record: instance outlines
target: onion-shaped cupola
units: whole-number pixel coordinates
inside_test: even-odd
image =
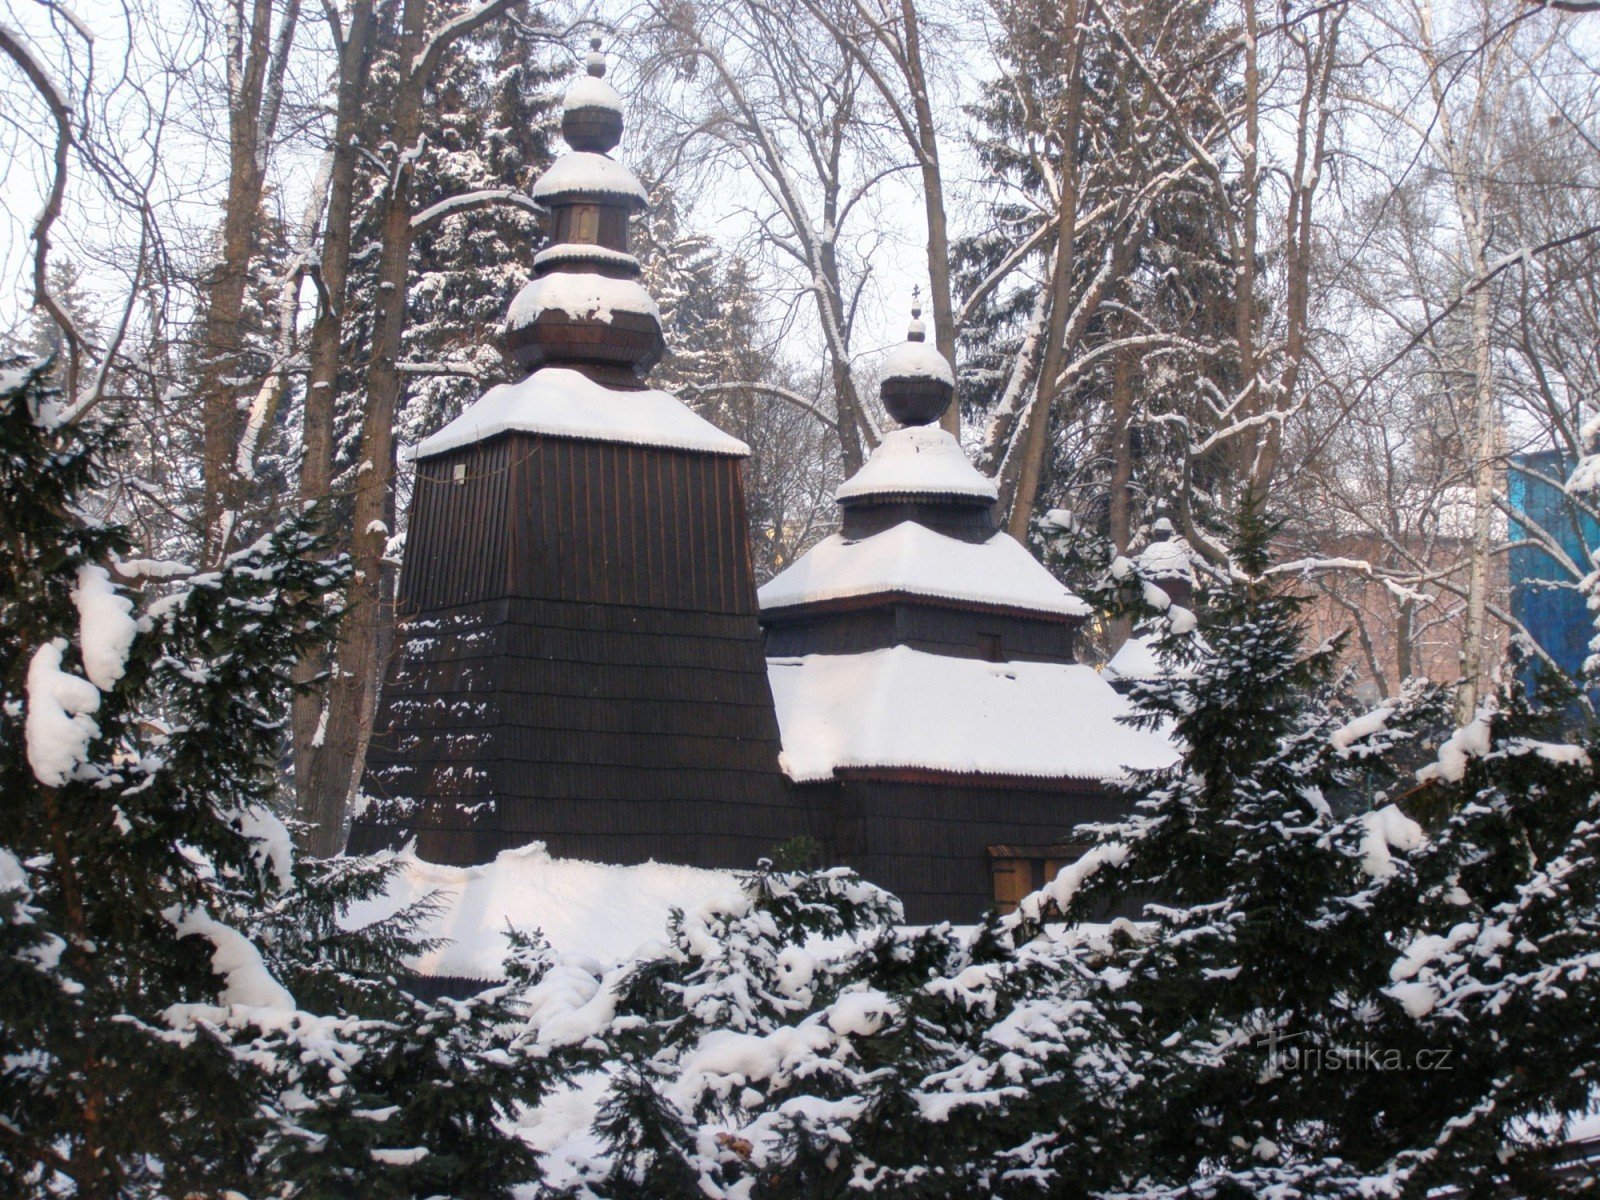
[[[514,298],[507,315],[505,339],[508,353],[519,366],[531,371],[544,366],[568,366],[611,386],[638,386],[665,351],[658,308],[638,279],[642,267],[628,249],[630,215],[647,207],[647,195],[634,173],[611,156],[623,133],[622,99],[605,79],[606,63],[596,38],[587,59],[587,74],[571,84],[563,99],[562,134],[572,150],[556,160],[534,185],[531,197],[550,212],[550,240],[534,259],[534,277]]]
[[[881,369],[880,398],[888,415],[903,426],[886,434],[861,469],[834,493],[843,511],[843,528],[846,536],[863,537],[907,518],[957,537],[985,539],[993,532],[992,507],[997,497],[996,483],[973,467],[956,438],[937,424],[954,396],[955,379],[951,364],[928,342],[915,292],[907,340],[890,351]]]
[[[906,342],[891,352],[884,364],[880,395],[884,408],[894,420],[905,426],[929,425],[937,422],[948,408],[954,394],[955,378],[950,364],[938,350],[926,342],[926,329],[921,319],[920,288],[913,291],[912,321],[909,326]]]

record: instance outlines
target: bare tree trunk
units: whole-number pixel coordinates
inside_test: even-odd
[[[1264,396],[1255,346],[1255,298],[1260,178],[1258,145],[1261,93],[1259,62],[1259,27],[1255,0],[1244,0],[1243,73],[1245,140],[1241,160],[1239,187],[1242,198],[1235,278],[1234,332],[1239,362],[1239,378],[1247,396],[1238,416],[1248,419],[1263,412],[1270,399]],[[1254,478],[1256,460],[1262,441],[1259,427],[1238,440],[1234,475],[1241,488]]]
[[[938,141],[922,52],[919,18],[912,0],[901,0],[904,52],[902,65],[913,109],[927,229],[926,248],[935,344],[954,369],[957,363],[956,335],[950,267],[950,254]],[[958,391],[940,423],[951,434],[960,435],[960,396]]]
[[[361,773],[379,681],[379,647],[392,611],[384,602],[384,552],[389,535],[394,469],[394,420],[405,380],[399,365],[406,320],[407,286],[413,237],[411,194],[416,156],[421,141],[428,82],[450,44],[508,9],[514,0],[489,0],[427,36],[428,0],[404,0],[397,60],[404,71],[387,123],[388,139],[398,148],[382,203],[372,341],[358,461],[354,479],[350,519],[352,577],[347,590],[326,699],[327,712],[319,720],[322,743],[307,772],[306,789],[317,819],[306,835],[306,848],[315,856],[332,856],[342,847],[344,815]]]
[[[1415,674],[1414,659],[1414,644],[1415,601],[1408,597],[1399,602],[1396,624],[1396,668],[1397,682],[1402,685]]]
[[[241,481],[233,468],[244,427],[239,376],[246,332],[242,324],[251,260],[255,253],[267,158],[299,6],[292,1],[285,10],[275,47],[272,31],[272,0],[255,0],[247,27],[239,7],[230,10],[228,57],[229,179],[216,265],[207,285],[205,312],[200,334],[200,376],[198,388],[202,420],[202,504],[203,562],[215,563],[228,547],[243,499]]]
[[[844,350],[844,314],[841,309],[842,291],[836,253],[831,242],[823,242],[818,249],[821,262],[820,276],[826,293],[816,296],[824,322],[831,322],[839,332],[838,336],[829,338],[829,357],[835,397],[836,425],[846,474],[852,474],[863,465],[865,453],[864,443],[870,448],[871,440],[849,357]],[[829,210],[833,207],[830,195]]]
[[[1328,102],[1338,61],[1339,33],[1346,9],[1336,7],[1317,16],[1317,38],[1300,33],[1290,34],[1300,51],[1304,74],[1296,127],[1296,154],[1286,217],[1285,258],[1285,332],[1282,367],[1271,402],[1282,409],[1291,406],[1307,351],[1307,336],[1313,245],[1314,202],[1321,179],[1330,109]],[[1267,425],[1254,465],[1254,482],[1264,490],[1269,487],[1282,453],[1282,422]]]
[[[320,265],[313,276],[318,296],[317,312],[310,336],[308,381],[305,399],[299,495],[303,506],[327,501],[333,479],[336,381],[339,368],[354,215],[355,178],[358,160],[357,133],[362,123],[375,36],[372,0],[355,0],[340,40],[340,64],[326,223]],[[292,714],[297,812],[307,838],[330,827],[336,836],[342,822],[344,792],[321,766],[326,743],[323,715],[329,699],[319,692],[304,691],[294,699]],[[294,665],[293,679],[304,689],[330,666],[325,653],[309,653]]]
[[[1043,357],[1033,400],[1023,415],[1024,426],[1012,453],[1017,455],[1013,484],[1007,496],[1006,481],[1002,476],[1002,502],[1007,505],[1007,531],[1024,543],[1043,478],[1051,413],[1056,400],[1065,354],[1066,328],[1070,313],[1078,198],[1079,166],[1075,155],[1083,104],[1082,53],[1084,31],[1080,22],[1080,0],[1067,0],[1062,26],[1073,31],[1063,71],[1069,81],[1061,138],[1062,156],[1059,168],[1059,204],[1049,320]]]
[[[1466,619],[1461,652],[1461,688],[1457,698],[1457,718],[1464,725],[1476,712],[1483,668],[1489,564],[1494,506],[1496,427],[1491,369],[1490,318],[1490,289],[1482,288],[1473,296],[1472,309],[1475,385],[1473,427],[1475,444],[1473,537],[1470,557]]]
[[[1135,381],[1139,358],[1138,351],[1130,347],[1116,352],[1111,398],[1112,471],[1109,483],[1108,536],[1119,555],[1128,553],[1131,541],[1132,419]],[[1107,654],[1114,654],[1131,634],[1131,620],[1119,618],[1110,623],[1106,648]],[[1125,318],[1117,324],[1125,329],[1129,323]]]

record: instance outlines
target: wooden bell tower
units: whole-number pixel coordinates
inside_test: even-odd
[[[553,854],[622,863],[656,860],[706,866],[747,867],[804,827],[778,766],[778,732],[764,663],[750,563],[741,464],[749,449],[644,380],[665,349],[658,313],[628,247],[628,218],[647,204],[634,173],[610,156],[623,134],[622,106],[595,43],[588,70],[566,93],[562,132],[573,150],[555,162],[531,193],[551,214],[552,240],[534,259],[534,277],[511,304],[504,337],[510,354],[530,375],[495,389],[419,446],[394,654],[378,706],[351,852],[415,843],[420,858],[447,864],[485,863],[501,851],[542,840]]]

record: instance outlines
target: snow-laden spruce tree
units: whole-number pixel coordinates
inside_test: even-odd
[[[1505,692],[1497,710],[1447,740],[1435,765],[1402,775],[1398,750],[1442,711],[1442,697],[1424,690],[1349,722],[1334,717],[1329,702],[1336,647],[1303,645],[1297,600],[1269,570],[1268,534],[1253,498],[1242,507],[1229,588],[1217,589],[1193,633],[1185,613],[1168,622],[1165,675],[1134,688],[1142,720],[1167,724],[1184,751],[1177,766],[1134,782],[1134,817],[1100,832],[1096,846],[1021,910],[1084,919],[1114,895],[1146,897],[1141,919],[1075,958],[1085,982],[1076,995],[1106,1022],[1106,1042],[1030,1092],[1028,1161],[1054,1183],[1074,1177],[1096,1192],[1165,1196],[1421,1196],[1444,1184],[1470,1195],[1556,1193],[1549,1169],[1565,1118],[1590,1107],[1597,1052],[1590,970],[1600,949],[1600,896],[1592,868],[1596,786],[1589,750],[1560,739],[1562,707]],[[1053,1089],[1084,1090],[1084,1063],[1124,1063],[1097,1134],[1107,1151],[1103,1165],[1082,1161],[1079,1128],[1048,1129]],[[1333,800],[1356,792],[1358,782],[1403,786],[1406,808],[1449,814],[1435,836],[1383,797],[1370,811],[1341,814]]]
[[[1552,681],[1530,694],[1514,678],[1481,705],[1474,719],[1443,742],[1436,761],[1420,770],[1418,802],[1441,817],[1437,828],[1408,858],[1412,911],[1394,941],[1385,992],[1403,1009],[1398,1039],[1430,1048],[1434,1069],[1391,1080],[1402,1122],[1358,1185],[1420,1198],[1443,1184],[1466,1196],[1592,1194],[1592,1171],[1566,1170],[1573,1119],[1600,1106],[1600,748],[1592,721],[1580,719],[1572,688]]]
[[[514,981],[467,1004],[421,1005],[396,986],[403,955],[417,949],[413,912],[367,930],[342,930],[338,913],[383,886],[383,866],[356,862],[297,869],[284,825],[272,815],[292,660],[307,638],[322,635],[343,565],[326,560],[309,515],[295,518],[205,575],[173,565],[123,560],[124,532],[85,514],[110,437],[104,427],[61,423],[39,367],[15,367],[0,377],[0,955],[0,1191],[18,1196],[139,1197],[203,1195],[503,1197],[538,1174],[529,1150],[499,1124],[516,1100],[536,1101],[548,1069],[544,1052],[504,1032],[542,961],[530,951]],[[166,593],[138,608],[113,576],[169,580]]]

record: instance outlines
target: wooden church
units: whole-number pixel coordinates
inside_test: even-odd
[[[994,522],[995,489],[936,422],[953,395],[954,375],[914,320],[910,339],[884,363],[883,402],[900,427],[838,491],[842,527],[760,590],[753,587],[741,467],[748,448],[644,381],[664,350],[659,315],[628,249],[628,219],[647,202],[635,175],[610,155],[622,136],[622,107],[598,53],[564,100],[563,133],[571,148],[532,189],[551,215],[551,238],[507,315],[506,346],[527,377],[495,388],[420,445],[400,592],[397,649],[381,693],[351,852],[411,844],[423,860],[467,866],[538,840],[558,857],[747,868],[799,834],[815,838],[827,863],[846,863],[903,898],[910,921],[975,920],[988,906],[1011,904],[1075,851],[1067,839],[1076,823],[1117,815],[1105,784],[1128,768],[1169,763],[1170,744],[1117,722],[1127,703],[1073,652],[1076,632],[1089,610]]]
[[[1076,633],[1090,610],[995,522],[996,486],[970,464],[956,439],[936,423],[953,397],[951,366],[927,343],[916,311],[909,340],[884,363],[883,405],[902,427],[886,435],[862,469],[837,491],[842,527],[759,590],[771,683],[783,741],[783,766],[829,854],[902,897],[910,920],[973,919],[993,904],[1006,910],[1082,852],[1068,837],[1078,823],[1115,818],[1123,810],[1105,786],[1127,768],[1163,767],[1174,755],[1166,738],[1119,723],[1128,705],[1096,671],[1075,661]]]

